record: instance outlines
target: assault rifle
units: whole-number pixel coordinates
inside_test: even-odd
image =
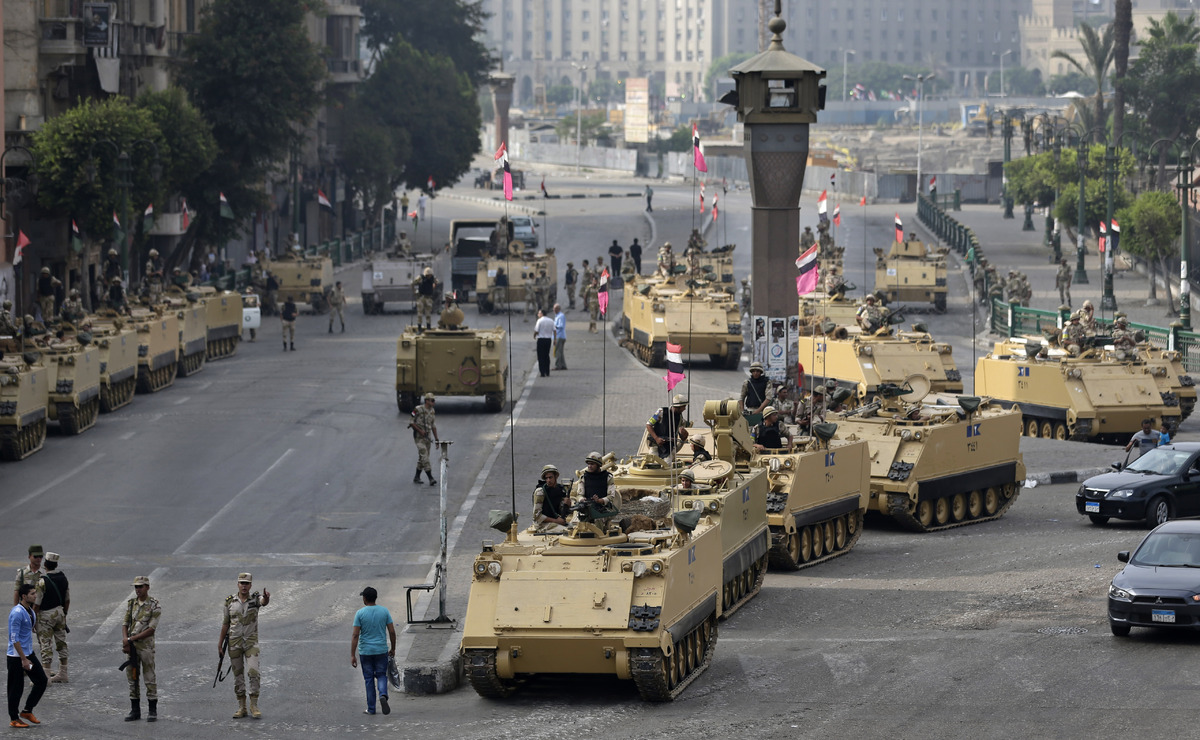
[[[226,635],[220,647],[219,661],[213,683],[213,689],[217,686],[218,681],[224,681],[225,678],[232,669],[232,664],[229,670],[223,676],[222,673],[223,664],[229,643],[228,635]]]
[[[140,665],[138,657],[138,652],[134,642],[130,640],[128,645],[129,649],[127,659],[117,669],[123,671],[130,667],[132,674],[132,680],[137,681],[139,677],[139,669]]]

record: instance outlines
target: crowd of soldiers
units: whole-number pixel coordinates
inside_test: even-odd
[[[1032,298],[1032,290],[1028,277],[1020,271],[1009,269],[1007,276],[1001,276],[993,265],[988,264],[987,258],[981,257],[974,272],[973,279],[976,294],[981,304],[990,304],[991,300],[998,299],[1008,302],[1015,301],[1024,307],[1028,307]],[[1069,280],[1067,286],[1067,296],[1069,300]]]

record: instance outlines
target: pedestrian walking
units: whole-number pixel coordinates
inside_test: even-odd
[[[538,318],[534,328],[534,332],[539,370],[539,376],[544,377],[549,377],[551,368],[550,361],[551,351],[555,336],[555,321],[546,316],[544,311],[539,309],[537,313]]]
[[[393,620],[388,610],[376,603],[378,594],[375,588],[367,586],[361,593],[364,606],[358,610],[354,618],[351,649],[351,665],[356,668],[360,662],[366,690],[367,708],[364,713],[370,715],[376,714],[376,693],[383,715],[389,714],[387,671],[389,658],[394,658],[396,647],[396,635]],[[390,637],[390,650],[386,639]]]
[[[35,587],[30,584],[22,584],[18,589],[18,603],[11,609],[8,621],[7,675],[7,695],[11,728],[25,728],[40,722],[33,713],[47,686],[47,677],[33,649],[33,630],[35,619],[34,605]],[[31,680],[32,688],[23,708],[18,712],[23,693],[25,676]]]
[[[157,686],[155,666],[155,634],[161,615],[161,608],[157,600],[149,595],[150,581],[148,576],[137,576],[133,582],[135,597],[128,599],[122,626],[122,652],[129,656],[126,669],[131,707],[130,713],[123,718],[127,721],[141,720],[139,677],[145,685],[148,708],[147,722],[157,721]]]
[[[429,455],[431,446],[431,440],[440,441],[436,426],[435,399],[433,393],[426,393],[423,399],[423,405],[414,409],[409,426],[413,431],[414,442],[418,450],[418,459],[413,481],[420,484],[420,474],[424,471],[432,487],[437,482],[432,475]]]
[[[561,305],[556,303],[553,307],[555,313],[554,322],[555,332],[554,349],[555,361],[554,370],[567,370],[564,353],[566,338],[566,318]]]
[[[1059,292],[1061,305],[1071,308],[1071,297],[1070,292],[1073,276],[1067,260],[1064,258],[1060,260],[1060,265],[1056,274],[1055,285]]]
[[[298,315],[298,309],[293,299],[290,295],[286,300],[281,313],[281,322],[284,351],[295,350],[294,342],[295,332],[295,322]]]
[[[611,273],[614,277],[621,274],[621,267],[624,251],[615,238],[608,250],[610,258]]]
[[[44,573],[43,567],[44,551],[41,545],[31,545],[28,549],[28,559],[29,565],[18,569],[14,583],[14,590],[13,605],[20,603],[19,590],[24,583],[35,587]]]
[[[228,639],[228,655],[234,679],[234,689],[238,704],[238,708],[233,715],[234,719],[244,718],[248,714],[256,720],[262,716],[258,706],[260,691],[260,652],[258,644],[258,611],[269,604],[270,592],[264,588],[261,595],[256,591],[251,594],[252,574],[248,572],[238,574],[237,593],[226,597],[224,602],[222,624],[218,641],[218,658],[222,656]],[[249,700],[247,708],[247,687]]]
[[[642,271],[642,252],[643,248],[636,237],[634,238],[629,248],[629,255],[634,265],[636,274],[640,275]]]
[[[573,262],[568,262],[564,279],[564,283],[567,293],[569,301],[569,310],[575,310],[576,306],[576,290],[579,273],[574,267]]]
[[[59,671],[50,675],[50,681],[56,683],[68,683],[68,661],[69,655],[66,637],[68,629],[66,622],[70,604],[69,584],[66,575],[58,569],[60,557],[57,553],[47,552],[44,559],[45,572],[37,584],[35,591],[35,604],[37,612],[37,632],[39,640],[42,666],[47,671],[51,669],[54,655],[57,650],[60,664]]]
[[[328,299],[330,307],[329,333],[333,333],[333,325],[335,316],[339,319],[341,326],[341,333],[345,332],[344,311],[346,300],[341,281],[337,281],[334,288],[331,292]]]
[[[417,199],[417,208],[418,220],[424,221],[426,217],[426,208],[430,198],[423,192]]]
[[[653,212],[652,204],[653,190],[648,183],[645,187],[644,193],[646,201],[646,212]]]

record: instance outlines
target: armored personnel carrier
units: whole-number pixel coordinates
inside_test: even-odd
[[[42,349],[43,357],[47,369],[48,415],[50,420],[57,421],[60,429],[64,434],[75,435],[93,427],[99,415],[101,382],[100,377],[100,349],[91,343],[92,337],[86,332],[72,340],[59,343]]]
[[[21,460],[42,449],[46,437],[48,406],[48,369],[36,352],[10,352],[0,359],[0,460],[9,461]]]
[[[207,356],[207,310],[203,303],[198,302],[198,293],[185,293],[182,289],[174,288],[163,293],[163,303],[158,306],[163,315],[174,314],[178,322],[179,328],[177,361],[178,365],[177,376],[187,377],[196,373],[203,369]]]
[[[732,289],[734,282],[733,253],[737,244],[728,244],[705,251],[695,253],[695,264],[700,274],[711,273],[713,282],[720,284],[722,288]],[[690,260],[690,256],[685,257],[685,262]]]
[[[740,307],[732,295],[708,283],[691,280],[680,274],[670,283],[632,283],[623,290],[623,312],[621,324],[626,343],[641,362],[649,367],[665,367],[667,342],[680,345],[683,354],[705,354],[715,366],[731,370],[736,369],[740,361],[743,341]]]
[[[199,301],[203,304],[206,315],[206,328],[207,360],[211,361],[232,356],[236,353],[242,329],[243,317],[243,300],[241,294],[231,291],[221,291],[205,286],[191,288],[190,290],[199,296]]]
[[[447,296],[447,303],[436,328],[423,330],[415,326],[409,326],[397,341],[396,370],[396,393],[398,409],[403,413],[411,411],[424,393],[433,393],[438,396],[484,396],[486,410],[493,412],[501,412],[507,400],[508,361],[506,332],[500,326],[493,329],[470,329],[463,324],[463,312]]]
[[[328,308],[328,295],[334,286],[333,264],[330,256],[318,254],[311,256],[304,255],[297,250],[277,257],[263,264],[263,268],[276,275],[280,283],[280,287],[277,292],[277,302],[282,305],[289,297],[299,304],[308,304],[314,313],[324,313]]]
[[[1170,393],[1177,399],[1181,416],[1181,422],[1189,417],[1196,407],[1197,395],[1194,379],[1187,373],[1182,360],[1182,353],[1178,351],[1159,349],[1145,341],[1139,345],[1140,358],[1144,359],[1150,371],[1158,381],[1160,393]]]
[[[404,308],[415,310],[417,296],[415,284],[426,268],[431,269],[438,280],[445,281],[448,276],[449,254],[443,251],[436,254],[423,254],[405,255],[393,253],[370,260],[363,265],[362,280],[362,294],[364,315],[383,315],[387,303],[400,304]]]
[[[566,533],[534,538],[519,538],[515,521],[504,542],[486,542],[475,560],[460,650],[469,683],[482,697],[505,698],[530,677],[557,674],[598,674],[633,680],[644,701],[672,701],[710,665],[716,644],[723,559],[719,518],[705,514],[705,501],[690,509],[679,494],[673,494],[670,522],[665,528],[624,534],[619,528],[605,529],[585,520],[573,521]]]
[[[1048,346],[1036,339],[1017,337],[997,344],[992,352],[978,360],[975,375],[976,390],[1007,407],[1019,404],[1026,436],[1079,441],[1110,441],[1123,443],[1140,428],[1143,418],[1160,419],[1173,433],[1182,417],[1178,402],[1168,405],[1152,377],[1145,372],[1145,368],[1115,357],[1111,350],[1106,350],[1108,337],[1089,338],[1090,346],[1076,356],[1061,348]]]
[[[124,321],[138,333],[138,360],[137,391],[144,393],[153,393],[173,384],[177,373],[180,342],[180,321],[174,312],[160,312],[146,308],[135,308]]]
[[[997,519],[1005,513],[1019,495],[1026,473],[1019,447],[1021,411],[1015,407],[1007,409],[985,398],[928,394],[928,379],[914,375],[902,385],[882,384],[874,401],[851,412],[827,417],[838,425],[839,436],[848,441],[866,441],[870,452],[870,511],[890,517],[912,531],[927,532]]]
[[[874,250],[877,257],[875,280],[876,290],[883,293],[889,303],[898,302],[925,303],[932,304],[938,313],[945,312],[947,304],[947,276],[946,255],[950,252],[948,248],[931,249],[912,234],[908,241],[894,242],[885,258],[882,248]]]
[[[826,322],[832,322],[836,325],[850,327],[856,325],[859,303],[854,299],[832,297],[821,291],[817,291],[799,298],[798,307],[799,326],[803,327],[812,326],[819,326]]]
[[[100,375],[100,410],[106,414],[132,402],[137,384],[139,349],[138,335],[135,329],[125,324],[124,319],[113,315],[98,315],[91,318],[89,330],[99,351]]]
[[[865,334],[857,325],[839,326],[827,321],[815,334],[798,336],[798,357],[807,376],[819,383],[833,378],[840,387],[851,389],[860,399],[870,397],[883,383],[902,383],[909,375],[918,374],[928,378],[934,393],[957,393],[963,390],[961,375],[953,361],[951,345],[935,341],[922,324],[914,324],[911,331],[892,331],[891,326],[873,334]],[[892,314],[892,320],[903,320],[899,314]]]
[[[544,270],[549,281],[540,309],[549,311],[557,300],[557,263],[554,248],[549,248],[543,253],[536,253],[532,250],[524,249],[519,241],[509,246],[514,251],[507,257],[484,256],[478,261],[475,286],[478,310],[482,313],[493,313],[503,304],[507,310],[514,304],[523,308],[528,297],[533,293],[535,281]],[[509,280],[507,289],[495,287],[495,279],[501,267]]]

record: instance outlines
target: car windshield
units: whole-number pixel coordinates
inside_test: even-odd
[[[1200,533],[1159,533],[1148,536],[1131,559],[1132,564],[1147,566],[1174,567],[1191,567],[1200,568]]]
[[[1157,448],[1149,451],[1128,465],[1127,470],[1135,472],[1141,472],[1165,475],[1176,475],[1182,472],[1192,453],[1183,451]]]

